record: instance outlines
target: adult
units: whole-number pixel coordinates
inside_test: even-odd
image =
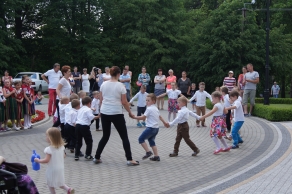
[[[93,67],[90,74],[89,79],[90,86],[89,89],[90,93],[90,97],[92,97],[92,93],[93,91],[97,91],[99,90],[98,81],[98,75],[96,70],[95,72],[96,68],[97,67]]]
[[[109,67],[105,67],[105,73],[101,74],[103,75],[103,82],[107,81],[111,79],[111,76]]]
[[[243,96],[244,114],[246,116],[251,116],[252,111],[255,103],[256,90],[256,86],[259,81],[259,74],[258,72],[253,70],[253,66],[250,62],[248,65],[247,63],[247,71],[248,71],[245,75],[243,80],[243,84],[245,87]],[[247,108],[248,101],[248,97],[250,100],[250,110],[248,113],[248,106]]]
[[[247,72],[247,67],[245,66],[243,67],[242,68],[242,75],[241,73],[238,77],[238,82],[237,86],[239,87],[240,91],[240,96],[243,97],[244,87],[243,83],[242,85],[244,77],[244,76]]]
[[[129,70],[129,65],[125,65],[125,69],[127,70],[128,74],[132,80],[132,71]],[[130,87],[130,97],[132,100],[132,87]],[[132,104],[131,102],[131,106],[134,106],[133,102]],[[130,86],[131,84],[131,79],[130,81]]]
[[[120,75],[119,79],[121,83],[123,83],[126,89],[127,93],[126,98],[127,96],[127,100],[129,103],[130,99],[130,90],[131,86],[130,84],[131,78],[129,74],[128,75],[128,71],[125,67],[123,70],[123,74],[121,75]]]
[[[87,72],[87,68],[84,68],[83,70],[83,74],[81,75],[82,85],[82,90],[88,94],[89,92],[90,85],[89,78],[89,74]]]
[[[97,77],[98,81],[97,79],[99,88],[99,90],[103,82],[103,76],[102,69],[99,68],[98,71],[98,79]]]
[[[54,114],[57,106],[56,102],[57,92],[56,94],[56,89],[60,80],[62,76],[62,74],[60,70],[60,64],[56,63],[55,63],[53,67],[53,69],[49,70],[40,76],[49,84],[48,87],[49,96],[48,111],[48,115],[51,116]]]
[[[280,88],[278,84],[277,86],[277,82],[274,82],[274,84],[271,89],[271,96],[272,94],[274,98],[278,98],[279,92],[280,94]]]
[[[155,87],[154,92],[155,96],[158,96],[164,93],[165,93],[165,84],[166,76],[164,75],[162,75],[162,69],[158,69],[158,75],[156,75],[154,79]],[[160,104],[161,106],[161,110],[163,110],[164,102],[164,98],[157,98],[157,106],[159,110],[160,108]]]
[[[13,80],[12,76],[9,75],[9,71],[7,70],[4,71],[4,76],[2,78],[2,83],[4,87],[4,84],[5,80],[9,80],[11,84],[12,82],[13,84]]]
[[[128,105],[126,97],[126,89],[122,83],[118,82],[120,75],[121,71],[119,67],[113,66],[110,70],[111,78],[109,81],[105,82],[101,85],[100,92],[100,97],[101,107],[100,111],[101,115],[101,120],[103,131],[103,136],[100,141],[97,148],[95,157],[93,161],[95,163],[101,163],[101,154],[109,139],[111,132],[111,124],[113,123],[121,138],[123,143],[123,147],[125,151],[128,166],[129,165],[139,165],[139,161],[134,161],[132,158],[130,143],[128,137],[127,129],[126,124],[123,113],[122,106],[128,111],[131,116],[133,115]]]
[[[72,74],[75,84],[73,87],[73,92],[77,94],[78,94],[79,90],[80,92],[81,82],[81,74],[82,73],[78,72],[78,69],[75,65]]]
[[[57,95],[56,102],[57,105],[58,119],[54,124],[53,127],[58,127],[60,125],[60,121],[59,106],[59,102],[63,97],[67,97],[70,98],[71,90],[71,86],[70,81],[69,79],[71,75],[71,71],[70,66],[63,66],[61,70],[63,76],[59,81],[56,91]]]
[[[145,85],[146,87],[146,92],[149,93],[150,93],[150,79],[151,81],[150,75],[146,72],[146,68],[147,67],[143,66],[141,71],[143,71],[139,74],[138,79],[138,80],[141,85]]]
[[[171,83],[176,83],[176,78],[177,80],[176,75],[175,77],[172,69],[169,69],[168,74],[169,72],[169,75],[166,79],[166,86],[167,84],[166,90],[170,90],[171,88]]]
[[[223,82],[223,86],[226,86],[227,87],[229,92],[234,88],[235,85],[236,87],[236,79],[232,76],[234,75],[233,71],[229,71],[228,74],[229,76],[224,78]]]
[[[185,76],[187,76],[186,71],[183,71],[182,73],[182,77],[179,79],[177,84],[178,88],[178,89],[182,92],[180,93],[186,97],[188,97],[190,95],[191,83],[190,79]]]

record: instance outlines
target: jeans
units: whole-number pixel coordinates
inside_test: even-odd
[[[159,131],[159,128],[155,128],[147,127],[142,133],[138,139],[139,143],[140,144],[145,142],[145,139],[149,139],[148,140],[150,147],[156,146],[155,145],[155,138]]]
[[[278,98],[278,94],[274,94],[273,96],[274,98]]]
[[[242,140],[238,132],[242,126],[244,122],[245,121],[238,121],[234,123],[231,134],[232,134],[233,141],[233,145],[238,145],[239,142],[242,142]]]
[[[53,116],[54,112],[55,114],[56,106],[56,95],[57,97],[56,89],[50,89],[48,90],[49,92],[49,97],[48,110],[48,114],[49,116]]]
[[[130,99],[130,90],[127,89],[126,92],[127,90],[126,98],[127,96],[127,100],[129,103]]]

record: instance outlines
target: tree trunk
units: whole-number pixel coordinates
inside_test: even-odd
[[[281,88],[280,86],[281,90],[281,97],[284,98],[285,98],[285,87],[286,83],[285,85],[286,79],[285,75],[284,77],[283,75],[281,78]]]
[[[17,39],[21,39],[22,37],[22,21],[21,14],[22,16],[22,11],[21,9],[17,9],[16,11],[15,9],[15,36]]]
[[[290,75],[290,98],[292,98],[292,75]]]

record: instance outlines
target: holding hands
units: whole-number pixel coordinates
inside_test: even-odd
[[[164,125],[167,129],[168,128],[170,127],[169,123],[166,123],[165,121]]]

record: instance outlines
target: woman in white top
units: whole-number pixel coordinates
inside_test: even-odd
[[[90,82],[89,81],[89,73],[88,75],[87,70],[85,67],[83,70],[83,73],[81,77],[82,77],[82,90],[86,92],[87,93],[89,93]]]
[[[95,157],[93,161],[95,163],[101,163],[100,157],[102,152],[108,141],[111,133],[111,124],[113,123],[119,134],[122,140],[124,149],[126,154],[127,161],[127,165],[131,166],[135,165],[139,165],[139,162],[132,159],[131,149],[130,144],[128,137],[126,124],[122,109],[122,105],[128,111],[130,116],[133,116],[127,102],[126,93],[126,89],[122,83],[118,82],[120,75],[121,71],[119,67],[114,66],[110,69],[111,79],[105,82],[101,85],[100,92],[100,99],[101,107],[100,112],[101,116],[101,120],[103,131],[103,136],[99,142]]]
[[[71,75],[71,71],[70,66],[63,66],[61,70],[63,76],[60,80],[57,87],[56,91],[57,95],[56,106],[57,106],[58,120],[54,123],[53,127],[58,127],[60,125],[59,106],[58,107],[59,101],[63,98],[61,97],[66,97],[70,98],[71,90],[72,92],[71,87],[70,81],[69,79]]]
[[[110,70],[109,67],[105,67],[105,73],[102,74],[103,82],[106,81],[110,80],[111,78]]]

